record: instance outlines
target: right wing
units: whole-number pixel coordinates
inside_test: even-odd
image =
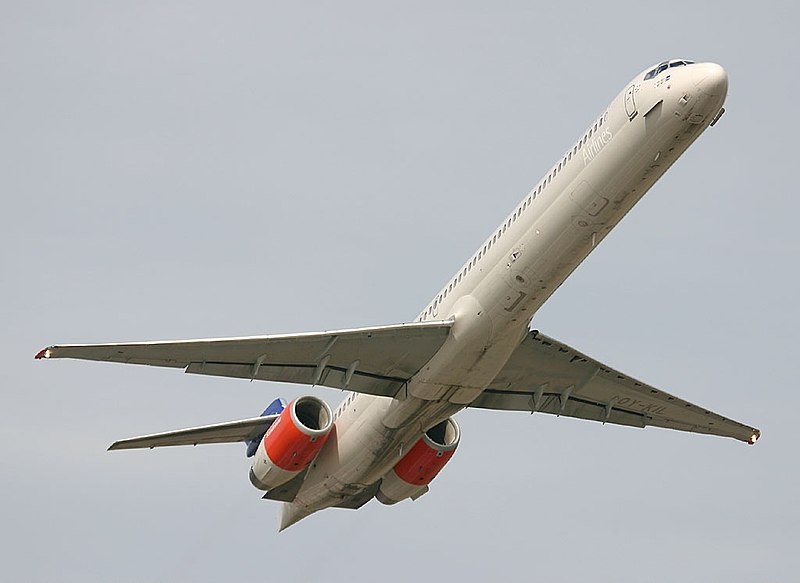
[[[229,443],[249,441],[263,435],[280,414],[274,414],[265,416],[165,432],[124,439],[115,442],[107,449],[114,450],[161,447],[168,446],[191,445],[219,443]]]
[[[761,432],[753,427],[740,423],[641,382],[585,355],[551,337],[532,330],[524,339],[501,371],[489,386],[470,406],[477,408],[539,412],[614,424],[638,427],[654,426],[690,432],[730,437],[753,445]]]
[[[424,366],[443,344],[453,324],[453,320],[446,320],[303,334],[197,340],[51,346],[39,352],[35,358],[68,358],[182,368],[188,373],[325,386],[381,396],[394,397],[404,389],[406,382]]]

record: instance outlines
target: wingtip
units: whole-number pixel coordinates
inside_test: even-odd
[[[748,445],[753,445],[760,439],[761,435],[761,431],[758,429],[754,429],[752,434],[748,441],[747,440]]]
[[[52,353],[52,348],[54,347],[46,347],[38,352],[35,356],[34,359],[36,360],[47,359],[51,357]]]

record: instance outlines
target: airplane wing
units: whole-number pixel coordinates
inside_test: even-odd
[[[187,373],[326,386],[375,395],[393,397],[405,388],[405,384],[436,352],[444,342],[453,324],[453,320],[446,320],[303,334],[197,340],[51,346],[39,352],[35,358],[69,358],[181,368]]]
[[[478,399],[469,406],[478,408],[538,412],[638,427],[656,426],[684,431],[710,434],[729,437],[752,444],[760,437],[760,431],[712,412],[643,383],[590,358],[570,347],[537,331],[531,331],[495,379]]]
[[[265,433],[279,415],[275,414],[259,417],[165,432],[120,440],[113,443],[108,449],[115,450],[203,444],[243,442],[258,438]]]

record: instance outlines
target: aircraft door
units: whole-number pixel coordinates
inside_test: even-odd
[[[636,116],[638,112],[637,111],[634,98],[635,89],[636,85],[632,85],[626,90],[624,98],[625,111],[629,118],[629,120],[633,120]]]

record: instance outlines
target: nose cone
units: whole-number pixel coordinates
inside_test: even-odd
[[[694,77],[696,88],[703,93],[710,96],[719,96],[723,97],[727,94],[728,84],[728,77],[726,72],[723,67],[715,63],[699,63],[694,65]]]

